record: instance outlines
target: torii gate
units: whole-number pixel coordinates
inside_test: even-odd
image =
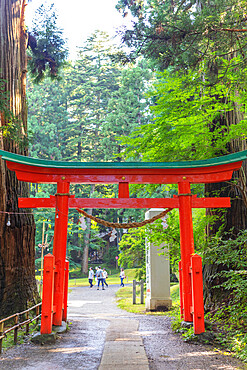
[[[230,207],[230,198],[199,198],[191,194],[190,183],[212,183],[230,180],[234,170],[238,170],[247,156],[247,150],[240,152],[208,160],[150,163],[144,162],[127,162],[123,163],[105,162],[66,162],[35,159],[7,152],[0,150],[0,154],[10,170],[15,171],[18,180],[35,183],[57,183],[57,193],[49,198],[19,198],[19,208],[54,208],[56,213],[54,234],[53,255],[46,255],[44,265],[44,279],[42,303],[41,334],[49,334],[52,330],[52,324],[59,326],[67,319],[68,267],[66,260],[68,209],[75,208],[179,208],[181,253],[181,260],[179,264],[181,317],[184,321],[193,322],[195,335],[205,331],[204,318],[202,268],[201,256],[194,254],[193,228],[192,219],[192,208],[215,208]],[[118,198],[105,199],[77,198],[69,193],[70,183],[89,183],[104,184],[115,183],[119,184],[119,191]],[[171,198],[129,198],[129,183],[146,184],[178,184],[178,195]]]

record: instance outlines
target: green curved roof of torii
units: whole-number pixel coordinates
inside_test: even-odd
[[[56,168],[79,169],[93,168],[96,169],[120,169],[143,168],[171,169],[186,168],[190,168],[209,167],[227,164],[236,162],[244,160],[247,158],[247,150],[242,151],[227,155],[204,160],[186,161],[164,162],[72,162],[49,160],[38,159],[16,154],[2,150],[0,150],[0,156],[2,156],[2,159],[8,161],[24,165],[27,165],[35,167]]]

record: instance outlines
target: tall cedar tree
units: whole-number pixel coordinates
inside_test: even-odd
[[[44,79],[48,75],[51,79],[55,79],[59,77],[59,71],[61,66],[63,65],[68,53],[67,52],[66,43],[63,37],[63,31],[57,25],[57,18],[53,3],[51,6],[42,5],[36,10],[28,40],[28,49],[30,56],[28,66],[34,81],[37,83]]]
[[[0,317],[25,309],[28,301],[35,301],[37,295],[34,264],[35,256],[34,242],[35,228],[33,217],[28,210],[19,210],[18,205],[18,196],[28,196],[28,184],[17,181],[15,174],[6,169],[5,163],[1,159],[0,176],[0,293]],[[0,5],[0,64],[1,94],[0,122],[1,130],[0,147],[5,150],[27,156],[27,152],[24,141],[27,131],[26,79],[27,65],[26,51],[27,41],[27,35],[25,31],[24,20],[25,0],[1,0]],[[9,216],[11,225],[7,226],[8,216],[5,212],[10,212]]]
[[[103,138],[102,128],[108,103],[112,92],[118,89],[117,78],[121,72],[116,67],[112,65],[109,54],[112,49],[109,43],[109,37],[106,33],[99,31],[95,31],[87,40],[84,46],[79,49],[78,57],[68,76],[69,92],[69,109],[71,118],[70,123],[70,134],[67,144],[67,151],[71,158],[75,158],[78,161],[99,161],[103,159],[102,136]],[[81,267],[81,271],[86,274],[88,270],[88,256],[90,244],[91,230],[91,220],[88,219],[84,240],[83,255]],[[94,183],[91,187],[89,197],[93,197],[95,190]],[[88,208],[87,213],[92,214],[93,210]]]
[[[107,113],[103,127],[103,137],[102,141],[104,152],[104,160],[113,161],[111,160],[119,161],[124,160],[123,153],[128,143],[129,136],[135,129],[139,128],[150,120],[150,115],[148,112],[148,105],[150,101],[145,94],[153,76],[146,60],[142,60],[136,65],[131,65],[127,68],[122,69],[119,84],[119,89],[112,93],[111,97],[108,102]],[[125,136],[127,144],[125,145],[118,139]]]
[[[202,61],[207,70],[205,77],[209,84],[213,85],[221,82],[220,76],[224,76],[232,59],[236,56],[241,55],[242,62],[236,65],[236,70],[243,68],[246,64],[247,35],[246,1],[230,0],[215,0],[187,1],[181,0],[177,1],[137,0],[119,0],[116,8],[125,14],[129,8],[135,17],[135,22],[133,28],[124,32],[123,39],[127,45],[131,47],[132,53],[127,57],[130,59],[141,53],[152,60],[155,66],[161,70],[168,68],[179,71],[184,74],[191,68],[196,68]],[[247,228],[247,211],[241,195],[236,187],[223,183],[206,184],[205,191],[207,195],[215,195],[228,196],[232,198],[231,208],[223,211],[207,211],[208,214],[217,214],[219,217],[217,221],[207,229],[208,235],[213,235],[220,229],[226,231],[232,230],[233,236],[242,230]],[[220,267],[212,265],[205,265],[204,271],[206,307],[210,308],[216,305],[222,298],[222,290],[211,289],[216,283],[213,277]],[[213,122],[209,123],[209,128],[212,134],[222,128],[222,135],[226,134],[224,128],[228,125],[235,125],[243,119],[243,115],[238,104],[233,104],[233,109],[218,116]],[[246,140],[241,138],[230,139],[226,147],[227,152],[231,153],[246,149]],[[234,173],[233,178],[238,181],[242,178],[242,187],[246,190],[246,160],[241,170]],[[228,100],[228,96],[214,96],[213,98],[222,103]],[[215,151],[215,156],[219,156],[223,153]],[[216,138],[211,141],[213,146]]]

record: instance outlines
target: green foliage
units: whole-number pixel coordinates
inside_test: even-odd
[[[247,338],[246,331],[242,329],[238,329],[234,328],[226,327],[221,328],[222,322],[221,318],[218,316],[213,319],[209,317],[211,321],[212,319],[215,324],[216,319],[219,326],[218,331],[216,334],[216,343],[220,345],[234,356],[246,363],[247,361]],[[221,313],[222,317],[224,316],[223,310]]]
[[[145,234],[146,236],[145,228],[141,227],[142,228],[130,229],[129,228],[128,233],[123,234],[121,241],[119,243],[119,247],[120,251],[119,258],[118,262],[119,266],[127,266],[128,268],[139,267],[136,271],[136,278],[141,279],[145,276],[146,271],[145,270]]]
[[[43,159],[56,160],[62,160],[66,151],[66,142],[69,130],[69,115],[67,109],[68,94],[66,90],[66,85],[64,81],[60,80],[52,81],[48,77],[40,83],[35,85],[29,80],[28,85],[27,93],[28,99],[28,125],[31,138],[29,147],[31,156]]]
[[[223,304],[223,308],[217,311],[217,318],[221,318],[225,322],[227,326],[232,326],[239,329],[247,325],[247,311],[246,307],[247,285],[247,261],[246,254],[247,244],[246,246],[247,231],[245,230],[238,234],[235,240],[231,238],[231,233],[227,234],[217,235],[211,238],[204,253],[204,261],[207,263],[214,264],[220,266],[220,271],[216,273],[217,274],[211,278],[218,278],[220,285],[216,285],[215,288],[219,288],[229,292],[229,300]]]
[[[147,240],[157,245],[161,245],[160,253],[167,253],[163,251],[164,248],[168,248],[170,260],[170,263],[172,271],[176,272],[178,267],[178,262],[181,258],[180,255],[180,233],[179,214],[179,210],[172,210],[168,215],[167,219],[167,223],[168,227],[164,228],[161,220],[157,220],[152,224],[148,226],[147,231]],[[205,227],[209,219],[205,214],[205,209],[194,209],[192,215],[193,219],[194,231],[194,239],[195,251],[200,254],[203,250],[205,245]]]
[[[133,267],[140,266],[140,269],[138,273],[138,279],[144,278],[146,270],[145,249],[145,242],[149,243],[153,243],[160,246],[160,254],[169,253],[171,270],[176,272],[178,267],[178,261],[181,259],[180,254],[180,231],[178,210],[173,210],[168,214],[167,221],[168,228],[164,228],[162,224],[162,220],[158,220],[153,223],[140,228],[133,229],[129,229],[128,233],[123,234],[123,236],[119,244],[120,251],[119,258],[119,265],[124,266]],[[207,224],[212,218],[205,215],[205,209],[193,209],[194,238],[195,251],[201,253],[205,247],[205,228]]]
[[[220,154],[227,154],[229,149],[228,143],[234,139],[245,140],[246,122],[245,116],[233,124],[229,119],[229,112],[235,111],[236,105],[241,112],[245,113],[246,97],[245,91],[246,85],[246,68],[236,69],[236,65],[242,65],[243,60],[238,57],[228,61],[218,58],[223,66],[222,70],[218,71],[219,82],[212,85],[207,77],[207,69],[202,64],[199,70],[187,70],[186,75],[178,72],[165,71],[159,74],[152,91],[150,91],[149,96],[155,98],[155,104],[151,108],[153,115],[153,121],[135,130],[130,139],[123,138],[123,143],[129,143],[126,151],[130,157],[134,156],[139,158],[140,154],[144,160],[165,161],[186,159],[187,160],[211,158]],[[220,117],[220,124],[217,123]]]
[[[68,103],[70,115],[70,134],[67,143],[66,153],[69,152],[70,158],[85,161],[99,161],[104,159],[104,154],[105,148],[103,148],[102,141],[104,137],[103,130],[108,108],[108,102],[115,91],[118,90],[118,79],[120,74],[120,70],[116,65],[112,65],[109,54],[113,52],[113,47],[109,47],[109,36],[103,32],[97,31],[88,38],[83,47],[79,49],[78,57],[74,64],[67,70],[66,79],[68,82]],[[111,147],[107,149],[111,152]]]
[[[147,109],[150,100],[144,95],[150,82],[152,77],[152,73],[146,61],[142,59],[137,65],[129,66],[128,68],[122,69],[119,81],[119,87],[117,91],[113,92],[108,102],[107,113],[105,122],[103,126],[103,132],[104,136],[102,143],[104,150],[104,160],[108,160],[112,161],[115,157],[119,162],[123,156],[123,151],[125,147],[119,140],[119,137],[128,137],[135,129],[148,122],[150,115]]]
[[[235,356],[246,362],[247,360],[247,351],[246,353],[247,341],[246,331],[247,325],[247,311],[246,307],[247,285],[247,270],[246,245],[247,231],[245,230],[237,235],[236,239],[231,239],[232,233],[228,233],[219,234],[213,237],[208,241],[208,245],[204,252],[204,259],[206,263],[214,264],[219,267],[215,275],[210,277],[217,282],[214,288],[223,290],[227,294],[228,299],[222,302],[220,307],[216,310],[212,312],[208,312],[206,316],[213,324],[218,326],[217,341],[223,346],[234,353]]]
[[[194,329],[192,325],[191,327],[183,330],[184,332],[182,333],[182,337],[185,342],[197,341],[197,337],[194,333]]]
[[[104,253],[104,263],[105,263],[109,266],[115,266],[116,262],[116,256],[118,256],[119,252],[118,246],[116,244],[112,244],[109,249]]]
[[[63,65],[67,55],[67,50],[65,46],[65,42],[62,34],[62,30],[57,27],[57,17],[54,8],[54,3],[49,8],[42,4],[37,10],[33,22],[31,32],[29,35],[29,41],[28,45],[30,46],[29,51],[30,56],[29,61],[29,68],[32,76],[35,83],[37,83],[44,79],[46,74],[52,79],[57,78],[60,67]]]
[[[204,59],[213,75],[215,71],[215,59],[219,56],[223,56],[227,59],[232,57],[235,53],[240,53],[244,56],[246,52],[246,33],[234,31],[238,29],[245,28],[245,14],[246,2],[243,0],[211,0],[213,1],[204,0],[197,2],[193,0],[189,2],[181,0],[171,2],[167,0],[162,1],[152,0],[143,1],[141,0],[119,0],[116,8],[125,16],[129,9],[134,17],[135,17],[131,29],[124,30],[122,37],[126,45],[130,47],[130,55],[124,57],[131,59],[140,54],[151,59],[160,70],[173,66],[177,68],[186,70],[189,66],[193,68]]]
[[[229,341],[228,344],[230,341],[230,347],[231,351],[233,351],[236,357],[245,362],[247,362],[247,337],[246,333],[239,332],[235,332],[234,336],[228,336]],[[222,340],[222,336],[221,339],[219,336],[219,341]]]
[[[36,320],[35,320],[30,323],[29,324],[29,333],[27,336],[26,331],[26,325],[22,325],[24,326],[18,328],[17,337],[17,344],[21,344],[30,340],[31,336],[39,330],[39,326],[36,322]],[[15,346],[14,339],[14,330],[5,335],[5,336],[2,342],[2,345],[3,351],[11,348]],[[15,325],[14,321],[9,321],[8,323],[8,327],[11,327]],[[29,318],[33,318],[35,315],[31,313],[29,317]],[[24,321],[23,315],[19,320]],[[5,329],[6,331],[6,326]]]

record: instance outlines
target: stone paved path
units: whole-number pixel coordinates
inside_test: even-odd
[[[83,369],[92,370],[96,369],[105,370],[116,368],[120,370],[130,370],[134,369],[143,370],[149,369],[154,370],[201,370],[220,369],[224,370],[247,369],[244,365],[229,356],[225,356],[205,346],[185,343],[178,335],[173,333],[170,327],[170,318],[151,315],[134,315],[118,309],[115,303],[115,293],[119,287],[111,286],[103,291],[84,287],[74,287],[69,295],[69,303],[68,314],[71,331],[60,336],[55,345],[36,346],[29,342],[15,347],[8,351],[0,357],[0,369],[12,369],[29,370],[33,369],[52,370]]]

